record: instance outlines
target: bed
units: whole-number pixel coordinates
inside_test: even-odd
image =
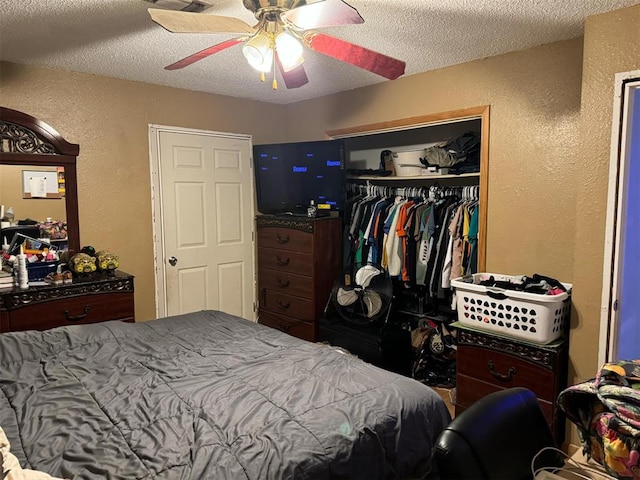
[[[217,311],[205,311],[133,324],[113,322],[0,335],[0,423],[21,466],[72,479],[235,479],[420,478],[430,470],[432,445],[450,420],[445,404],[436,392],[412,379],[379,369],[335,348],[303,341],[271,328]]]

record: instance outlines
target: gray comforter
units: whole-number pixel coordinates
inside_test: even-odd
[[[377,368],[327,346],[305,342],[272,329],[221,312],[207,311],[134,324],[116,322],[59,328],[44,332],[22,332],[0,335],[0,421],[22,466],[69,478],[122,479],[219,479],[404,478],[423,475],[429,469],[432,444],[450,419],[444,403],[434,391],[416,381]]]

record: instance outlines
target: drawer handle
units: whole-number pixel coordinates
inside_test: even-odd
[[[507,374],[503,374],[495,371],[493,361],[488,359],[487,364],[489,371],[496,379],[504,381],[511,381],[516,373],[516,368],[512,366],[508,369]]]
[[[278,265],[283,266],[287,266],[290,262],[290,258],[286,258],[285,260],[282,260],[280,256],[277,256],[276,258]]]
[[[278,306],[282,309],[287,309],[291,306],[289,302],[285,303],[284,303],[280,300],[277,301]]]
[[[277,282],[280,287],[285,288],[289,286],[290,285],[290,281],[288,280],[284,281],[279,278],[277,278]]]
[[[286,237],[283,237],[279,234],[277,234],[277,239],[278,243],[283,244],[288,243],[290,239],[289,235],[286,235]]]
[[[67,309],[63,310],[63,312],[62,312],[65,317],[67,321],[76,321],[84,319],[87,315],[91,307],[88,305],[84,307],[84,313],[82,314],[77,315],[73,316],[74,315],[69,315],[69,310]]]
[[[292,324],[287,323],[282,321],[279,319],[277,319],[278,329],[286,333],[288,332],[292,325]]]
[[[303,322],[300,321],[286,322],[280,319],[277,319],[278,326],[277,328],[282,331],[286,333],[287,332],[293,327]]]

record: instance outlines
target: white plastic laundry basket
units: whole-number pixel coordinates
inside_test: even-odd
[[[562,283],[568,291],[557,295],[545,295],[479,285],[481,281],[486,280],[493,276],[495,280],[521,283],[522,276],[511,276],[488,273],[478,273],[473,275],[473,283],[464,282],[461,277],[451,281],[452,287],[456,289],[458,321],[464,325],[505,335],[536,343],[544,344],[552,342],[561,336],[569,318],[572,284]]]

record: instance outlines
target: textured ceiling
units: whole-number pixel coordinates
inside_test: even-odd
[[[184,34],[170,33],[151,21],[146,9],[154,5],[142,0],[0,0],[0,60],[78,71],[280,104],[287,104],[389,80],[306,49],[304,66],[310,82],[300,88],[287,90],[281,80],[279,90],[273,91],[269,82],[261,83],[256,72],[245,62],[239,44],[178,71],[165,71],[163,67],[200,50],[233,37],[225,34]],[[585,17],[591,15],[637,4],[639,0],[347,0],[364,18],[365,24],[326,28],[323,32],[405,61],[407,65],[405,76],[581,35]],[[213,14],[237,17],[253,25],[255,19],[239,0],[201,0],[212,5],[200,15]],[[182,0],[160,0],[159,5],[170,7]]]

